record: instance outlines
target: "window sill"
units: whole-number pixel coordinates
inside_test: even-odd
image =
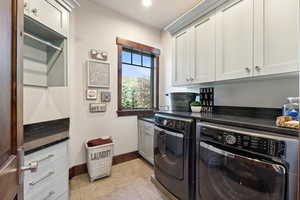
[[[119,110],[117,111],[118,117],[132,116],[145,117],[154,115],[155,111],[154,113],[154,110]]]

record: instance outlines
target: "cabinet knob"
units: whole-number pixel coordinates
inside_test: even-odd
[[[257,66],[255,67],[256,71],[260,72],[261,71],[261,67],[259,66]]]
[[[190,81],[194,81],[194,80],[191,76]]]
[[[246,73],[250,73],[251,71],[252,70],[248,67],[247,67],[244,69],[248,72]]]
[[[28,3],[26,1],[24,4],[24,8],[27,8],[28,7]]]
[[[186,78],[186,81],[190,81],[190,79],[188,78]]]
[[[38,11],[38,10],[39,9],[36,8],[32,9],[32,13],[35,15],[37,15]]]

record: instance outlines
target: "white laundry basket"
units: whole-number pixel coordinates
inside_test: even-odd
[[[85,142],[85,144],[87,155],[87,162],[88,172],[90,179],[91,182],[96,181],[94,180],[99,179],[111,175],[111,171],[113,155],[113,148],[114,144],[113,142],[108,144],[101,145],[93,147],[88,147],[88,141]],[[110,137],[104,137],[101,139],[113,139]]]

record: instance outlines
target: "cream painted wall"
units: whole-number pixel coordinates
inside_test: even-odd
[[[254,79],[241,81],[233,83],[219,84],[214,85],[215,89],[215,105],[232,106],[259,107],[280,108],[286,101],[286,97],[295,96],[299,96],[299,80],[297,76],[289,76],[291,77],[273,78],[262,80],[258,80]],[[171,82],[172,72],[172,36],[165,31],[161,31],[161,40],[163,56],[161,66],[161,76],[160,80],[162,80],[160,91],[161,97],[160,103],[163,105],[168,105],[169,103],[168,98],[162,95],[165,93],[172,91],[179,91],[196,90],[198,93],[200,86],[195,86],[192,88],[176,88],[172,87]]]
[[[102,7],[88,0],[80,0],[81,6],[72,12],[70,20],[71,28],[70,32],[71,36],[70,47],[70,68],[69,72],[70,82],[70,99],[71,105],[70,113],[71,117],[70,138],[70,142],[71,166],[77,165],[85,162],[85,152],[83,144],[85,140],[101,136],[112,135],[115,142],[115,154],[117,155],[138,150],[137,149],[138,134],[137,127],[137,117],[118,117],[116,113],[117,107],[117,62],[118,64],[116,38],[117,36],[156,47],[160,48],[160,31],[149,27],[121,15],[108,9]],[[88,113],[89,102],[85,100],[86,80],[85,81],[86,65],[89,50],[94,48],[107,51],[109,56],[109,61],[111,65],[111,87],[108,91],[112,91],[112,102],[108,104],[106,113],[94,114]]]

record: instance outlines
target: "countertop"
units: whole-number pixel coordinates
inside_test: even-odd
[[[138,119],[141,120],[151,123],[155,123],[155,119],[153,115],[152,117],[142,117]]]
[[[69,139],[69,126],[70,122],[69,118],[64,118],[66,119],[62,119],[56,120],[43,122],[25,125],[24,126],[24,144],[25,154],[29,154],[40,150]]]
[[[269,118],[269,119],[257,117],[248,117],[231,115],[212,113],[199,113],[185,112],[163,111],[159,111],[155,113],[172,115],[173,116],[192,118],[202,121],[206,122],[217,123],[227,125],[236,126],[244,128],[254,129],[259,130],[271,132],[288,135],[294,136],[298,136],[299,134],[299,130],[279,127],[276,126],[276,119]]]

